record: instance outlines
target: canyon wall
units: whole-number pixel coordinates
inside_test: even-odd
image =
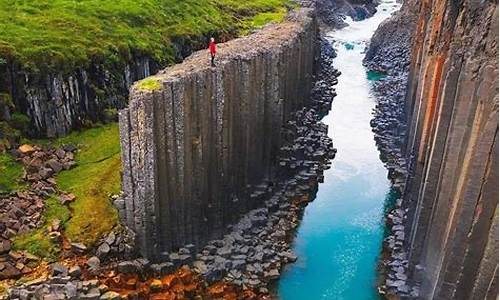
[[[31,122],[29,135],[53,137],[66,135],[72,129],[82,127],[92,122],[105,121],[112,121],[106,118],[113,118],[112,114],[106,116],[106,109],[120,109],[125,107],[127,103],[128,90],[133,82],[150,75],[158,70],[159,66],[151,59],[146,56],[131,58],[129,62],[122,62],[102,64],[97,63],[67,73],[59,72],[35,72],[24,69],[15,62],[11,62],[5,65],[0,65],[0,74],[6,75],[0,78],[0,95],[9,95],[16,110],[28,116]],[[4,118],[8,121],[8,116]]]
[[[407,237],[410,276],[420,287],[420,299],[497,299],[498,279],[498,1],[474,1],[428,0],[406,3],[414,6],[418,16],[412,49],[412,56],[406,100],[408,125],[406,149],[410,164],[404,200],[409,210]]]
[[[314,64],[317,56],[317,26],[310,9],[298,9],[290,14],[285,22],[268,26],[254,34],[219,45],[216,67],[211,68],[207,51],[197,52],[180,64],[166,69],[134,85],[131,90],[129,107],[121,111],[119,116],[122,145],[123,177],[123,201],[118,203],[125,223],[136,232],[138,246],[143,256],[154,259],[161,258],[163,253],[190,243],[199,246],[211,239],[218,238],[244,213],[262,204],[264,196],[273,185],[278,175],[276,158],[283,139],[282,128],[292,113],[307,103],[312,85]]]

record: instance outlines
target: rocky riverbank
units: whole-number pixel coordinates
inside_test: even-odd
[[[376,96],[377,103],[371,123],[377,145],[387,169],[393,186],[401,195],[404,191],[406,178],[408,173],[408,166],[405,146],[406,142],[407,119],[405,98],[407,86],[410,62],[412,32],[415,25],[414,17],[409,13],[408,7],[404,7],[399,12],[381,24],[372,38],[363,63],[370,70],[382,78],[373,83],[372,89]],[[381,264],[384,279],[379,286],[380,293],[387,296],[394,295],[406,297],[414,297],[418,295],[418,288],[412,286],[408,281],[407,271],[408,267],[408,255],[405,247],[408,234],[407,218],[408,206],[399,198],[394,207],[385,218],[389,231],[384,241],[383,260]]]
[[[322,23],[327,26],[336,29],[347,27],[346,18],[349,17],[356,21],[363,20],[372,16],[377,12],[378,1],[374,0],[324,0],[315,2],[318,16]]]
[[[251,197],[258,201],[263,198],[264,206],[253,210],[243,216],[239,222],[230,228],[230,232],[221,239],[211,241],[200,250],[196,251],[194,245],[186,245],[177,251],[163,254],[164,258],[160,263],[151,264],[148,260],[140,258],[118,262],[111,258],[110,250],[113,246],[116,252],[114,233],[104,238],[98,243],[97,250],[89,251],[96,255],[88,259],[83,259],[79,265],[65,264],[52,264],[48,278],[14,287],[9,290],[9,299],[26,299],[35,295],[44,295],[58,299],[69,299],[76,297],[80,299],[118,299],[124,297],[149,297],[170,295],[171,299],[181,299],[185,290],[175,292],[172,284],[165,284],[165,278],[179,272],[191,272],[198,283],[200,279],[208,285],[216,285],[223,281],[226,290],[237,291],[240,296],[251,291],[253,296],[269,294],[269,287],[280,275],[281,270],[286,263],[294,262],[297,258],[291,251],[289,246],[305,205],[314,198],[318,183],[323,180],[323,170],[330,167],[330,161],[336,154],[332,141],[327,135],[327,126],[321,122],[321,118],[330,110],[333,99],[336,95],[334,86],[340,73],[330,66],[334,53],[329,44],[323,41],[321,58],[318,64],[318,71],[309,104],[295,113],[282,129],[287,143],[280,149],[279,160],[279,180],[277,184],[264,185],[255,190]],[[135,284],[125,284],[122,279],[136,277]],[[138,288],[145,285],[147,289]]]

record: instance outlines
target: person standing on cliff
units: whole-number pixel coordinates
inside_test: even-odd
[[[211,66],[214,67],[215,67],[215,58],[217,50],[217,46],[213,37],[211,37],[210,40],[208,48],[209,52],[211,56]]]

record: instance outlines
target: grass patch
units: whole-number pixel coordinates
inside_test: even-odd
[[[30,253],[39,257],[44,258],[50,261],[56,259],[60,251],[58,245],[52,242],[49,238],[46,231],[45,227],[35,230],[23,235],[16,237],[13,242],[13,249],[26,251]]]
[[[249,25],[250,23],[250,28],[259,28],[269,23],[275,23],[283,21],[283,20],[287,13],[287,10],[284,8],[280,8],[282,9],[279,9],[274,12],[268,12],[260,13],[255,16],[250,20]]]
[[[23,187],[22,181],[23,169],[22,164],[18,162],[10,155],[6,153],[0,153],[0,194],[4,193],[8,193],[19,189]]]
[[[154,78],[150,77],[140,81],[137,83],[137,87],[141,90],[153,91],[156,90],[160,89],[161,86],[159,81]]]
[[[71,204],[72,218],[66,223],[65,230],[66,236],[73,241],[83,242],[87,245],[91,245],[104,234],[110,231],[117,223],[118,219],[117,212],[109,199],[109,195],[119,193],[121,185],[120,173],[121,169],[119,131],[117,122],[75,133],[56,141],[60,144],[70,143],[78,145],[80,149],[75,158],[78,165],[70,170],[61,172],[57,177],[58,186],[61,190],[74,193],[77,197],[75,202]]]
[[[54,140],[40,140],[31,142],[38,144],[52,144],[56,145],[71,144],[77,145],[79,149],[75,157],[78,166],[59,173],[56,179],[60,190],[76,194],[76,201],[70,205],[70,209],[66,206],[62,205],[56,195],[46,200],[43,216],[44,226],[33,231],[17,237],[14,241],[14,249],[27,251],[35,255],[51,260],[56,259],[59,252],[58,246],[49,239],[46,228],[52,220],[57,219],[62,221],[66,237],[73,241],[83,242],[87,245],[92,245],[103,235],[107,233],[117,224],[118,218],[117,212],[109,199],[109,195],[119,193],[121,184],[120,172],[121,168],[119,131],[117,122],[73,133],[65,137]]]
[[[147,54],[163,65],[173,62],[175,52],[172,41],[180,37],[184,38],[205,36],[216,33],[222,35],[236,33],[242,28],[247,27],[247,22],[259,14],[280,11],[289,4],[289,0],[251,0],[247,1],[233,0],[121,0],[110,1],[90,0],[75,1],[71,0],[48,0],[26,1],[0,0],[0,61],[13,60],[19,61],[24,67],[33,71],[42,70],[73,70],[77,67],[85,66],[92,62],[119,62],[127,59],[136,54]],[[257,23],[263,22],[262,15]]]
[[[55,196],[52,196],[45,201],[45,209],[43,215],[44,224],[42,227],[35,230],[19,236],[14,239],[14,249],[19,250],[23,250],[40,257],[52,260],[56,258],[60,250],[58,245],[51,241],[47,233],[47,227],[53,220],[58,219],[64,224],[67,222],[71,214],[68,208],[60,203],[59,199]]]

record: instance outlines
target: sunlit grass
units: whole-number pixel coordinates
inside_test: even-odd
[[[254,17],[264,13],[281,13],[290,0],[251,0],[247,1],[231,0],[126,0],[107,1],[97,0],[48,0],[26,1],[0,0],[0,58],[17,60],[24,66],[33,70],[70,70],[96,62],[111,63],[122,63],[134,55],[147,54],[163,65],[173,62],[175,53],[172,42],[178,38],[200,37],[215,34],[228,36],[236,34],[243,28],[248,28],[252,23],[261,24],[265,19],[253,20]]]
[[[23,186],[22,181],[23,169],[22,164],[18,162],[10,155],[6,153],[0,153],[0,194],[4,193],[8,193],[19,189]]]
[[[78,145],[79,151],[76,157],[77,167],[61,172],[57,177],[58,186],[61,190],[74,193],[77,200],[71,204],[72,218],[67,222],[65,230],[66,235],[70,240],[81,242],[91,246],[99,237],[108,232],[117,224],[118,218],[116,210],[109,199],[110,195],[119,193],[121,184],[120,177],[121,167],[119,134],[118,125],[115,123],[89,129],[79,133],[74,133],[57,141],[62,144],[71,143]]]

